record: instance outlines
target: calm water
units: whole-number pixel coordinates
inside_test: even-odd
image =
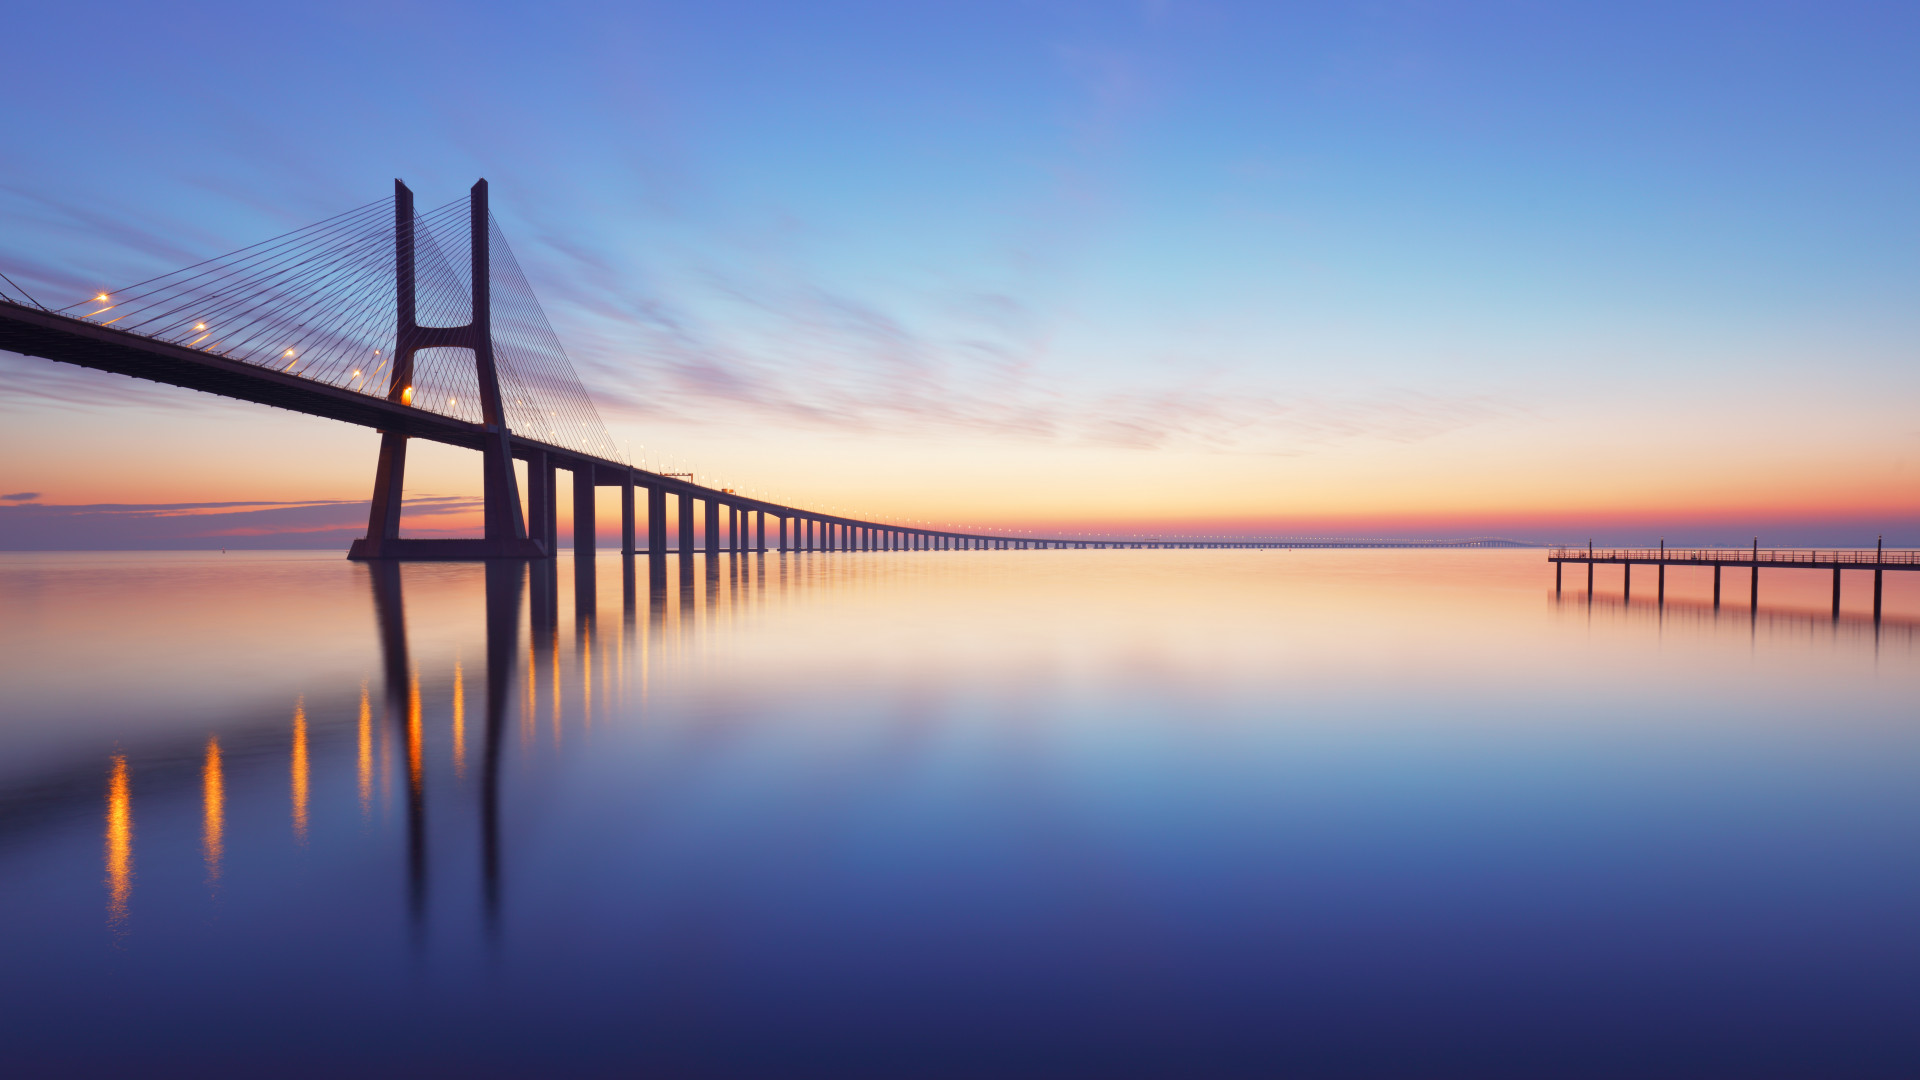
[[[331,553],[0,555],[0,1053],[30,1071],[461,1075],[866,1076],[1920,1076],[1920,585],[1892,576],[1888,619],[1875,629],[1862,577],[1837,624],[1825,612],[1828,578],[1769,571],[1753,613],[1740,575],[1716,613],[1704,572],[1675,572],[1661,609],[1647,573],[1623,605],[1617,569],[1558,597],[1540,551],[1082,552],[789,555],[666,564],[663,580],[604,556],[591,576],[416,563],[386,577]]]

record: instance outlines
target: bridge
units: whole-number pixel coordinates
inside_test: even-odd
[[[1881,619],[1884,571],[1920,570],[1920,549],[1886,550],[1881,542],[1873,549],[1760,549],[1756,537],[1750,549],[1706,548],[1667,548],[1663,541],[1655,548],[1596,549],[1590,542],[1587,547],[1552,547],[1547,559],[1555,565],[1556,596],[1561,590],[1565,563],[1586,563],[1588,597],[1593,593],[1593,566],[1598,563],[1623,565],[1625,600],[1630,600],[1633,565],[1657,565],[1657,600],[1664,605],[1667,566],[1710,566],[1713,570],[1713,608],[1720,607],[1722,568],[1731,567],[1750,569],[1750,609],[1758,609],[1759,572],[1762,567],[1832,571],[1832,618],[1840,619],[1842,570],[1872,570],[1873,620]]]
[[[367,532],[348,552],[353,559],[549,558],[558,554],[559,471],[571,474],[575,556],[592,556],[596,546],[596,491],[606,486],[620,489],[622,552],[692,555],[697,549],[695,502],[703,509],[705,552],[829,551],[1078,548],[1526,547],[1501,537],[1436,540],[1267,539],[1251,540],[1043,538],[947,531],[859,519],[787,506],[696,483],[690,475],[652,472],[623,461],[490,210],[484,178],[462,198],[421,213],[408,186],[396,179],[392,196],[238,251],[65,307],[49,308],[0,274],[0,349],[360,425],[381,433]],[[408,443],[418,438],[481,453],[484,536],[472,539],[405,538],[399,535]],[[646,492],[646,548],[636,544],[637,499]],[[667,500],[677,501],[678,538],[669,545]],[[515,462],[526,465],[524,501]]]

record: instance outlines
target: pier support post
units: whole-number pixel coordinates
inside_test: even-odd
[[[1715,610],[1719,609],[1721,602],[1721,566],[1717,563],[1713,569],[1713,606]]]
[[[574,495],[573,522],[573,544],[576,558],[592,559],[595,552],[595,500],[594,465],[581,463],[572,468]]]
[[[1664,588],[1666,564],[1662,562],[1658,565],[1657,582],[1657,603],[1664,607]]]
[[[716,557],[719,551],[720,533],[720,503],[708,497],[705,501],[705,552],[710,557]]]
[[[1623,602],[1630,603],[1631,591],[1631,573],[1632,563],[1629,561],[1623,563],[1624,576],[1623,577]]]
[[[666,501],[664,487],[656,485],[647,488],[648,520],[648,551],[650,555],[660,555],[665,552],[667,545]]]
[[[531,536],[542,543],[547,557],[557,556],[556,539],[549,527],[551,520],[547,511],[553,501],[551,491],[555,478],[545,451],[536,451],[529,456],[527,468],[529,531]]]
[[[1881,619],[1883,572],[1880,564],[1883,560],[1884,536],[1876,539],[1876,556],[1874,574],[1873,597],[1873,618],[1877,627]]]
[[[1833,569],[1832,592],[1832,619],[1836,621],[1839,619],[1841,610],[1841,568],[1837,565]]]
[[[1586,591],[1589,598],[1593,595],[1594,563],[1590,559],[1587,563],[1587,586]]]
[[[621,484],[622,533],[622,553],[626,555],[636,554],[635,486],[630,471]]]
[[[689,558],[695,553],[695,520],[693,496],[686,491],[679,494],[678,523],[679,538],[677,546],[678,554],[683,558]]]

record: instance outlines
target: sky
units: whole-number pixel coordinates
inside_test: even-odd
[[[382,3],[18,5],[0,125],[0,269],[54,306],[223,253],[385,196],[400,176],[432,207],[487,177],[494,211],[616,441],[634,462],[796,505],[882,520],[1075,535],[1502,535],[1541,540],[1718,543],[1920,544],[1920,78],[1920,7],[1845,3],[807,3],[439,4]],[[378,436],[359,428],[27,358],[0,357],[0,547],[343,546],[364,519]],[[409,464],[410,531],[477,529],[478,455],[428,445]]]

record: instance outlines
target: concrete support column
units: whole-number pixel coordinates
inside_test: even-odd
[[[683,557],[691,557],[696,549],[694,499],[691,493],[683,492],[679,494],[678,523],[679,538],[677,545],[678,554]]]
[[[622,528],[622,553],[628,555],[635,554],[636,523],[635,518],[635,486],[630,471],[621,484]]]
[[[1623,601],[1630,602],[1631,586],[1631,574],[1632,562],[1627,562],[1623,564],[1624,571],[1623,586]]]
[[[1562,572],[1564,564],[1560,562],[1555,562],[1556,578],[1556,595],[1560,594],[1562,586]]]
[[[707,556],[717,556],[719,551],[720,537],[720,515],[721,503],[709,497],[705,502],[705,529],[704,546]]]
[[[783,515],[778,518],[778,536],[779,550],[783,553],[789,551],[789,518]]]
[[[648,520],[648,549],[650,554],[659,555],[667,549],[666,501],[664,488],[656,485],[647,488]]]
[[[1838,620],[1841,608],[1841,572],[1840,567],[1836,565],[1833,571],[1832,586],[1832,619]]]
[[[763,552],[767,551],[766,530],[766,513],[763,509],[756,512],[756,550]]]
[[[1664,606],[1664,588],[1666,564],[1663,562],[1658,565],[1657,584],[1657,601],[1660,605]]]
[[[547,528],[548,519],[546,509],[550,501],[549,494],[554,477],[547,463],[546,453],[537,451],[530,454],[528,459],[527,476],[529,523],[529,535],[542,543],[546,557],[552,557],[556,554],[554,538]],[[376,484],[376,500],[380,496]]]
[[[594,467],[588,464],[579,464],[573,470],[574,506],[573,545],[576,558],[593,558],[595,551],[595,500]]]
[[[1713,606],[1716,611],[1720,607],[1721,597],[1721,565],[1715,564],[1713,572]]]

